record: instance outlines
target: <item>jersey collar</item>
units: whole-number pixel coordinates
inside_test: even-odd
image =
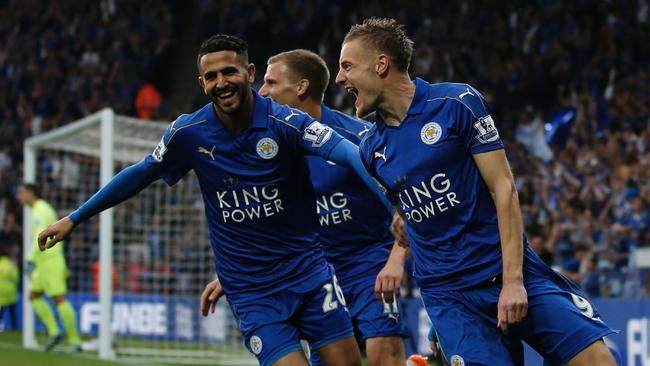
[[[416,78],[414,81],[416,88],[414,97],[408,110],[407,115],[416,115],[422,113],[423,110],[426,104],[429,86],[431,86],[427,82],[420,78]]]
[[[254,90],[252,90],[254,101],[254,109],[252,119],[252,123],[251,128],[256,129],[266,129],[269,117],[269,99],[261,96]]]
[[[326,104],[321,103],[321,118],[320,122],[326,125],[331,125],[332,122],[333,124],[332,112],[330,108],[325,105]]]
[[[429,83],[420,78],[416,78],[413,82],[415,83],[416,87],[415,93],[412,101],[410,105],[405,118],[402,122],[403,123],[411,116],[417,115],[422,113],[426,104],[427,99],[428,95]],[[379,122],[378,127],[383,128],[388,127],[383,120],[379,114],[380,113],[375,113],[375,121]]]

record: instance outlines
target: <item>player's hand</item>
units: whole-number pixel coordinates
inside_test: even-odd
[[[40,250],[43,251],[52,247],[59,242],[65,240],[69,236],[75,225],[72,221],[69,216],[67,216],[52,224],[49,226],[38,235],[38,245]]]
[[[200,298],[200,308],[202,316],[206,316],[210,313],[214,313],[216,308],[216,304],[219,299],[224,296],[224,292],[219,280],[217,279],[207,284]]]
[[[394,301],[394,296],[399,296],[401,284],[404,272],[403,264],[395,263],[389,259],[386,264],[378,274],[375,283],[375,296],[380,301],[384,301],[390,304]]]
[[[409,247],[409,240],[406,232],[405,225],[403,219],[400,214],[396,211],[393,217],[392,224],[391,222],[390,230],[398,244],[402,247],[406,248]]]
[[[508,334],[508,325],[516,323],[522,320],[527,314],[528,303],[527,292],[522,281],[517,281],[508,283],[504,282],[499,298],[498,305],[498,326],[504,334]]]

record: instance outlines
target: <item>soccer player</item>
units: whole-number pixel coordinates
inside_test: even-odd
[[[333,164],[320,157],[308,156],[307,161],[317,198],[316,206],[319,218],[321,242],[324,246],[326,259],[334,268],[350,312],[360,344],[365,346],[370,365],[403,365],[405,357],[402,338],[406,333],[400,318],[399,306],[393,292],[399,291],[406,251],[395,243],[389,229],[391,218],[373,194],[353,170]],[[330,74],[324,59],[314,53],[306,50],[293,50],[269,57],[263,86],[259,90],[260,95],[272,97],[276,102],[302,110],[325,125],[332,128],[353,143],[357,144],[372,125],[329,108],[322,103]],[[313,353],[312,365],[319,364],[317,354]],[[377,301],[375,291],[383,301]]]
[[[142,161],[122,171],[80,208],[41,233],[38,240],[43,250],[68,236],[74,226],[91,216],[132,196],[160,177],[171,186],[192,169],[196,173],[203,194],[217,273],[237,321],[244,335],[245,344],[262,365],[308,365],[300,344],[300,338],[308,339],[327,365],[360,365],[360,353],[354,338],[351,321],[331,266],[326,262],[318,237],[318,225],[314,204],[316,199],[304,156],[315,154],[339,164],[351,166],[383,197],[376,183],[363,168],[356,146],[303,112],[280,105],[254,92],[251,87],[256,67],[249,63],[247,45],[242,39],[227,35],[215,35],[201,45],[197,59],[200,85],[211,102],[193,113],[182,115],[171,124],[156,149]]]
[[[360,144],[362,160],[368,169],[384,186],[403,212],[414,260],[414,277],[421,288],[421,294],[439,340],[442,352],[451,365],[510,365],[523,363],[522,339],[549,361],[571,365],[614,365],[614,360],[601,338],[613,332],[600,318],[597,311],[578,289],[543,263],[531,249],[524,235],[516,190],[501,140],[484,98],[477,90],[466,84],[446,83],[430,84],[420,79],[410,80],[408,69],[414,45],[394,19],[371,18],[352,27],[343,40],[336,81],[356,96],[355,106],[358,117],[377,111],[376,123]]]
[[[18,187],[17,198],[21,204],[31,206],[31,217],[32,247],[28,256],[27,269],[30,273],[31,287],[29,298],[37,315],[46,326],[49,339],[44,350],[50,350],[63,341],[64,336],[60,331],[54,314],[50,306],[43,297],[43,293],[51,298],[57,309],[65,330],[72,351],[79,352],[81,341],[78,331],[76,313],[66,296],[67,290],[66,280],[67,276],[67,268],[62,244],[51,250],[43,253],[39,250],[37,234],[58,220],[56,212],[50,204],[41,198],[39,190],[35,184],[25,183]]]

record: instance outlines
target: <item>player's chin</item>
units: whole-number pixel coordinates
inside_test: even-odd
[[[231,100],[225,101],[222,100],[218,98],[214,98],[216,99],[215,104],[216,104],[218,109],[225,113],[232,113],[238,110],[240,105],[240,101],[239,98],[232,98]]]

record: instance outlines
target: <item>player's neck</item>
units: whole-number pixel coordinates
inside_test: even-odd
[[[322,108],[321,103],[308,99],[301,103],[297,108],[307,113],[313,118],[318,121],[322,122]]]
[[[249,91],[247,97],[242,102],[241,107],[232,113],[222,113],[213,103],[213,107],[219,119],[227,130],[235,134],[241,133],[249,129],[252,125],[252,118],[254,109],[255,99],[251,89]]]
[[[383,97],[377,109],[384,122],[390,126],[399,126],[405,118],[413,100],[415,93],[416,86],[410,79],[407,73],[401,75],[395,80],[387,80],[383,81],[390,87],[383,87]]]

